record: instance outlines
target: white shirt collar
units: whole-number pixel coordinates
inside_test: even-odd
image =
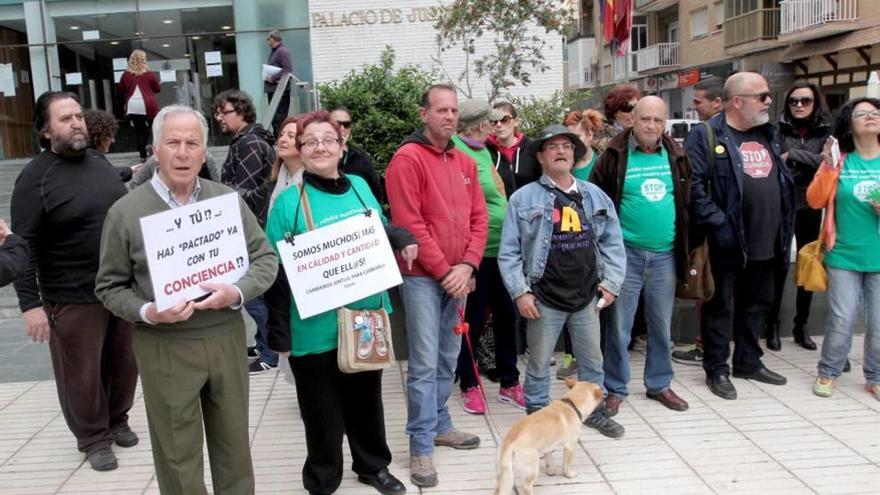
[[[157,167],[150,182],[156,192],[169,207],[174,208],[193,203],[197,201],[201,189],[200,185],[200,181],[198,177],[196,177],[196,183],[192,194],[185,203],[180,203],[171,192],[170,188],[161,180],[158,168]]]

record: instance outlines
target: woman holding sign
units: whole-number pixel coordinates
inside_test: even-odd
[[[842,374],[852,342],[853,328],[860,315],[860,303],[864,301],[865,311],[864,370],[865,388],[875,399],[880,400],[880,248],[880,139],[880,100],[872,98],[857,98],[841,108],[834,127],[833,136],[839,141],[840,159],[831,158],[838,154],[832,151],[835,144],[831,138],[826,142],[822,155],[823,160],[807,190],[807,202],[813,208],[827,208],[820,238],[825,248],[824,263],[826,267],[829,305],[826,329],[818,365],[818,376],[813,388],[815,394],[822,397],[831,397],[835,381]]]
[[[338,325],[336,309],[302,319],[296,303],[291,298],[283,270],[279,270],[279,280],[266,296],[270,309],[269,344],[276,351],[290,353],[289,362],[294,374],[298,401],[305,428],[308,454],[303,470],[303,485],[311,493],[333,493],[340,484],[343,470],[342,439],[347,434],[355,471],[360,482],[370,485],[385,494],[405,493],[406,487],[388,471],[391,455],[386,439],[381,389],[382,370],[343,374],[337,365]],[[312,229],[318,229],[366,213],[381,216],[381,207],[363,178],[342,174],[338,169],[342,151],[342,135],[338,126],[326,111],[316,111],[299,119],[296,142],[304,169],[302,185],[289,188],[278,197],[268,219],[266,233],[271,245],[292,241],[297,248],[296,237]],[[382,291],[344,306],[357,310],[391,309],[387,293]],[[408,232],[394,231],[391,245],[402,246],[404,259],[413,260],[418,252],[415,241]],[[320,273],[336,271],[342,262],[321,264],[313,268],[314,261],[296,266],[297,271],[316,270]]]

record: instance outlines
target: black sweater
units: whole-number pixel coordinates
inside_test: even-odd
[[[366,181],[374,196],[381,206],[385,201],[384,194],[377,174],[367,153],[349,142],[348,151],[344,152],[339,167],[340,171],[350,175],[356,175],[362,178]]]
[[[105,158],[93,150],[88,150],[85,156],[77,159],[63,158],[47,150],[37,155],[23,170],[16,181],[11,201],[12,230],[29,242],[31,262],[24,277],[14,282],[21,310],[25,311],[41,305],[41,299],[53,303],[84,304],[99,302],[94,293],[102,228],[108,210],[127,190],[119,174]],[[36,277],[39,273],[39,286]]]

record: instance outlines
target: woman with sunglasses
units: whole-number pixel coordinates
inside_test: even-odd
[[[831,119],[819,89],[815,84],[798,79],[787,92],[784,109],[779,121],[779,130],[783,137],[782,159],[791,171],[795,182],[796,205],[795,236],[798,250],[818,238],[821,220],[821,211],[811,209],[806,202],[806,190],[822,160],[821,154],[823,146],[831,132]],[[778,271],[775,289],[775,298],[766,317],[765,334],[768,349],[776,351],[781,350],[779,315],[787,271],[787,265]],[[813,293],[798,287],[796,299],[796,311],[792,333],[796,343],[808,351],[817,348],[806,328]]]
[[[866,380],[865,388],[876,400],[880,400],[880,248],[880,139],[880,98],[857,98],[843,106],[835,122],[833,136],[837,138],[842,156],[838,162],[832,161],[831,141],[826,142],[822,154],[823,161],[807,191],[806,199],[812,208],[826,208],[822,229],[825,252],[824,260],[828,279],[828,316],[818,369],[818,376],[813,388],[815,395],[828,398],[833,394],[834,381],[841,375],[852,344],[853,327],[861,314],[860,303],[864,301],[865,329],[863,371]]]
[[[594,144],[595,148],[600,155],[604,151],[610,141],[621,132],[632,127],[633,123],[632,111],[635,105],[641,97],[639,90],[632,85],[624,84],[615,87],[605,96],[604,101],[605,124],[600,127],[596,133]]]
[[[351,142],[353,124],[351,114],[348,108],[344,106],[338,106],[330,111],[331,118],[341,129],[343,140],[342,156],[339,169],[344,173],[359,176],[366,181],[371,191],[381,205],[384,201],[384,193],[378,176],[368,154]]]
[[[303,468],[303,485],[310,494],[330,494],[337,490],[343,475],[343,435],[347,435],[352,457],[352,467],[361,483],[371,485],[383,494],[403,494],[407,488],[388,471],[391,453],[386,440],[381,384],[382,370],[346,374],[340,371],[337,361],[338,333],[337,312],[331,310],[303,319],[290,295],[284,270],[279,270],[278,279],[266,295],[270,310],[270,346],[277,351],[291,354],[288,359],[293,372],[300,413],[305,427],[307,456]],[[309,219],[316,229],[363,213],[367,209],[381,216],[381,207],[363,179],[342,173],[339,168],[343,146],[343,136],[340,128],[326,111],[318,110],[298,120],[296,144],[304,170],[302,184],[281,193],[270,213],[265,234],[273,247],[289,234],[295,237],[309,230]],[[417,250],[414,238],[402,228],[389,234],[393,246],[402,246],[401,255],[408,262],[416,258]],[[345,306],[352,309],[391,309],[387,291],[381,291]],[[310,215],[305,212],[304,204],[310,205]]]
[[[532,140],[518,130],[519,121],[517,111],[514,105],[508,102],[498,102],[493,105],[494,109],[501,113],[500,119],[491,121],[492,131],[487,139],[487,144],[498,152],[504,160],[510,164],[510,169],[513,174],[513,188],[508,191],[508,195],[527,184],[536,181],[542,174],[541,167],[530,155],[527,151]]]

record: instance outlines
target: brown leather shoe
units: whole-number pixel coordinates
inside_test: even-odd
[[[605,400],[605,415],[608,417],[613,417],[618,413],[620,405],[623,399],[620,397],[615,395],[609,394]]]
[[[677,411],[683,411],[687,410],[689,406],[687,402],[675,394],[670,387],[659,394],[646,393],[648,398],[659,402],[668,408]]]

